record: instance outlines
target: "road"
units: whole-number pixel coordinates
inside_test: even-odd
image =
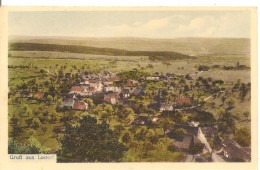
[[[184,162],[194,162],[194,156],[192,155],[187,155],[186,161]]]
[[[53,76],[57,76],[49,71],[50,70],[45,69],[43,69]]]
[[[202,132],[200,128],[199,129],[199,133],[198,138],[205,146],[207,151],[211,153],[212,152],[212,158],[213,162],[226,162],[225,160],[220,157],[222,156],[217,155],[217,154],[214,150],[212,151],[212,149],[209,144],[205,136]]]
[[[215,151],[213,151],[212,156],[213,163],[214,162],[227,162],[225,160],[220,157],[220,156],[215,153]]]

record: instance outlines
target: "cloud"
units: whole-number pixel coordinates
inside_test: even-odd
[[[151,12],[139,13],[135,13],[133,18],[131,18],[131,13],[118,16],[119,13],[111,14],[107,17],[101,13],[95,14],[93,13],[88,17],[82,14],[74,15],[76,14],[65,15],[62,13],[58,15],[60,17],[52,17],[51,13],[44,13],[40,15],[35,14],[35,15],[20,13],[10,15],[9,28],[9,34],[33,35],[52,36],[81,36],[104,37],[123,37],[127,36],[136,37],[163,38],[188,37],[250,37],[250,12],[246,11],[233,12],[231,11],[208,11],[198,11],[168,12],[166,13],[155,13]],[[78,17],[82,17],[79,20]]]
[[[166,17],[156,18],[149,20],[145,22],[141,21],[136,21],[132,23],[115,25],[107,25],[92,31],[95,31],[95,35],[104,36],[122,36],[145,37],[165,38],[184,37],[249,37],[250,29],[250,22],[248,22],[249,18],[243,15],[235,14],[223,14],[219,15],[204,15],[200,16],[182,15],[175,15]]]

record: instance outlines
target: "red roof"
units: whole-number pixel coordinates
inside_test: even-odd
[[[190,99],[186,97],[181,97],[177,99],[177,104],[181,105],[182,104],[190,104]]]
[[[88,80],[90,84],[91,83],[99,83],[99,80]]]
[[[106,80],[109,82],[114,82],[119,80],[119,78],[117,77],[111,77]]]
[[[44,96],[44,92],[36,92],[34,95],[34,97],[38,99],[38,100],[43,98]]]
[[[127,80],[126,88],[127,87],[132,87],[134,84],[135,83],[131,80]]]
[[[82,92],[84,89],[82,87],[78,86],[73,86],[71,89],[71,91]]]
[[[88,90],[93,92],[97,90],[96,89],[95,87],[88,87]]]
[[[72,109],[77,110],[87,110],[87,104],[84,102],[79,102],[75,101],[72,107]]]

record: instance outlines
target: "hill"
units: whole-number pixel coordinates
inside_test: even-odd
[[[68,45],[50,44],[30,43],[10,43],[9,46],[9,50],[12,51],[48,51],[57,52],[78,53],[87,54],[100,55],[121,56],[146,56],[154,58],[152,59],[165,60],[175,60],[190,59],[194,58],[187,55],[186,55],[171,51],[132,51],[120,49],[108,48],[102,48],[86,46],[74,45]]]
[[[73,37],[9,37],[10,43],[28,43],[51,44],[66,45],[87,46],[101,48],[109,48],[126,50],[131,51],[171,51],[188,55],[192,55],[196,56],[205,55],[212,56],[227,55],[250,56],[250,39],[244,38],[187,38],[165,39],[136,38],[123,37],[117,38],[95,38]]]

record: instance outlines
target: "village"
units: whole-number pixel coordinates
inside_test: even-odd
[[[34,130],[41,129],[46,132],[41,126],[48,123],[55,124],[60,117],[59,126],[53,127],[52,131],[59,135],[65,133],[65,127],[63,123],[68,123],[76,125],[82,116],[88,114],[94,115],[98,121],[107,123],[111,126],[125,145],[129,148],[134,146],[129,144],[131,140],[143,141],[153,128],[153,134],[151,138],[151,144],[157,144],[161,137],[166,143],[168,151],[182,153],[177,160],[189,162],[219,162],[240,161],[247,162],[251,160],[251,153],[250,146],[241,146],[233,139],[236,118],[231,116],[230,112],[235,107],[234,94],[243,98],[248,98],[249,92],[249,85],[239,82],[225,82],[221,80],[214,80],[210,78],[203,78],[201,75],[203,71],[199,70],[191,74],[181,75],[170,73],[163,74],[157,72],[150,74],[144,71],[136,69],[115,73],[108,71],[95,72],[79,71],[74,74],[69,72],[65,73],[62,66],[57,73],[50,71],[47,68],[40,70],[42,77],[51,81],[44,81],[43,86],[35,88],[35,83],[31,82],[24,83],[25,88],[17,87],[18,96],[12,100],[19,103],[21,99],[25,99],[31,102],[44,103],[55,106],[56,114],[62,116],[56,116],[55,114],[45,113],[48,118],[40,117],[36,122],[34,117],[26,120],[28,126],[34,128]],[[20,118],[13,116],[11,120],[13,131],[13,136],[21,134],[18,129],[22,129],[18,124]],[[218,119],[206,108],[216,108],[215,104],[212,100],[221,102],[222,109],[218,109]],[[152,153],[153,147],[146,149],[140,159],[147,156],[149,149]],[[9,97],[12,98],[13,93],[9,93]],[[24,112],[29,110],[28,105]],[[137,127],[142,129],[138,132]],[[30,131],[30,135],[35,134]],[[78,114],[77,118],[74,117]]]

